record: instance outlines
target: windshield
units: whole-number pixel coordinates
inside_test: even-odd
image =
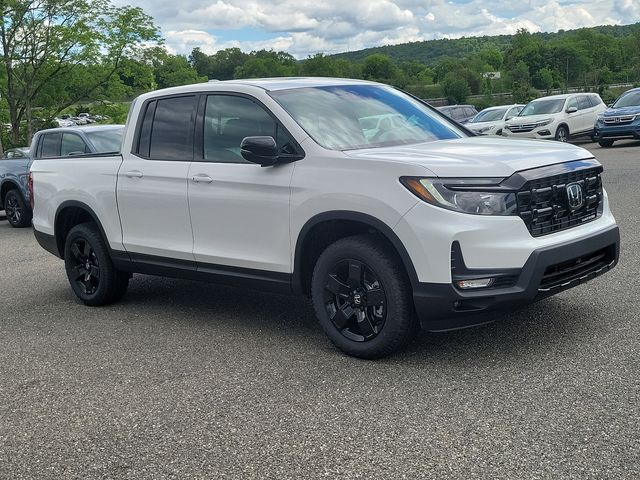
[[[535,100],[528,103],[523,109],[518,116],[525,116],[545,114],[551,114],[560,112],[563,108],[565,101],[564,99],[549,99],[545,100]]]
[[[620,97],[614,104],[611,108],[620,108],[634,106],[640,106],[640,91],[635,91],[627,92]]]
[[[373,85],[348,85],[344,86],[327,86],[291,89],[272,92],[270,94],[319,145],[334,150],[344,150],[418,143],[446,139],[459,138],[465,136],[463,132],[418,101],[390,87]]]
[[[121,148],[121,144],[124,130],[123,128],[117,129],[113,129],[90,132],[86,132],[87,136],[96,149],[96,153],[104,153],[119,152]]]
[[[477,114],[469,123],[476,123],[497,121],[502,120],[507,110],[506,108],[504,109],[500,109],[484,110]]]

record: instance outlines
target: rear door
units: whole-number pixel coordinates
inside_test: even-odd
[[[582,132],[588,131],[592,129],[595,122],[593,111],[593,107],[587,95],[580,95],[577,97],[578,105],[579,125],[579,131]]]
[[[187,176],[193,157],[193,139],[197,94],[155,98],[143,105],[132,152],[123,152],[123,161],[118,174],[117,199],[123,234],[123,243],[127,252],[182,260],[187,262],[183,267],[195,267],[192,251],[193,244],[187,194]]]
[[[289,230],[289,209],[290,185],[294,163],[265,167],[244,160],[240,153],[240,143],[247,136],[273,136],[283,152],[294,153],[294,143],[284,129],[259,101],[247,96],[228,94],[210,94],[202,98],[199,132],[203,136],[198,142],[198,161],[194,161],[189,172],[189,200],[194,238],[194,254],[199,270],[215,269],[218,265],[284,273],[291,273],[291,258]]]

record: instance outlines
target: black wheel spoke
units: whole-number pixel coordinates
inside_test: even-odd
[[[88,241],[87,243],[85,240],[84,244],[84,248],[83,253],[85,258],[89,258],[91,254],[91,246]]]
[[[99,279],[100,271],[99,267],[92,265],[90,269],[90,275],[92,278]]]
[[[340,281],[334,274],[330,274],[328,282],[326,288],[332,293],[341,296],[346,297],[350,294],[350,289],[348,285]]]
[[[77,280],[85,277],[87,272],[83,265],[79,265],[74,267],[72,271],[74,280]]]
[[[357,322],[360,332],[365,339],[375,336],[376,332],[373,327],[365,311],[361,310],[357,312]]]
[[[351,289],[355,289],[362,286],[363,283],[362,280],[363,271],[361,263],[353,260],[352,259],[349,263],[348,284]]]
[[[76,242],[72,244],[71,251],[74,257],[75,258],[79,261],[81,261],[82,257],[82,253],[81,253],[79,248],[77,242]]]
[[[350,319],[354,316],[355,311],[350,304],[346,303],[337,310],[335,315],[333,319],[332,319],[334,323],[340,330],[346,327]]]
[[[385,295],[381,288],[374,288],[366,292],[365,306],[372,307],[377,307],[385,304]]]

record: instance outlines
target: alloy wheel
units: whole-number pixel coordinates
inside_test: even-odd
[[[72,279],[80,288],[83,293],[87,295],[92,295],[97,291],[100,280],[100,268],[97,256],[91,244],[85,238],[79,238],[72,243],[71,251],[73,257]]]
[[[12,194],[7,196],[5,203],[5,212],[10,223],[12,224],[16,224],[20,223],[23,213],[18,200],[15,195]]]
[[[349,259],[337,262],[328,274],[324,294],[325,306],[327,313],[333,324],[342,335],[351,340],[361,342],[372,340],[382,331],[386,318],[386,296],[382,284],[372,269],[362,262],[354,259]]]

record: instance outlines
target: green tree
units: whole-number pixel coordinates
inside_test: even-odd
[[[150,56],[151,64],[153,68],[155,82],[158,88],[165,88],[204,82],[207,81],[207,77],[199,75],[195,68],[189,62],[186,57],[179,55],[172,55],[162,48],[155,48]]]
[[[444,95],[450,103],[465,103],[468,96],[470,95],[471,91],[465,79],[457,75],[453,72],[449,72],[440,83]]]
[[[362,76],[364,79],[378,81],[387,82],[387,83],[397,75],[397,68],[393,62],[388,56],[380,54],[375,54],[367,57],[365,59],[362,66]]]
[[[2,62],[4,81],[0,82],[0,92],[7,101],[12,131],[12,139],[16,144],[19,138],[21,123],[26,121],[26,141],[30,142],[33,131],[32,108],[37,105],[40,96],[45,96],[50,100],[61,98],[51,104],[49,112],[55,114],[82,98],[86,98],[109,85],[117,74],[124,59],[133,57],[139,53],[144,44],[160,41],[159,33],[151,18],[139,8],[129,6],[115,7],[106,0],[5,0],[0,5],[3,17],[0,27],[0,38],[2,45]],[[64,87],[65,94],[57,96],[51,89]]]
[[[533,83],[537,88],[545,90],[548,96],[550,91],[554,84],[554,77],[553,73],[550,69],[546,68],[542,68],[535,74],[533,79]]]

